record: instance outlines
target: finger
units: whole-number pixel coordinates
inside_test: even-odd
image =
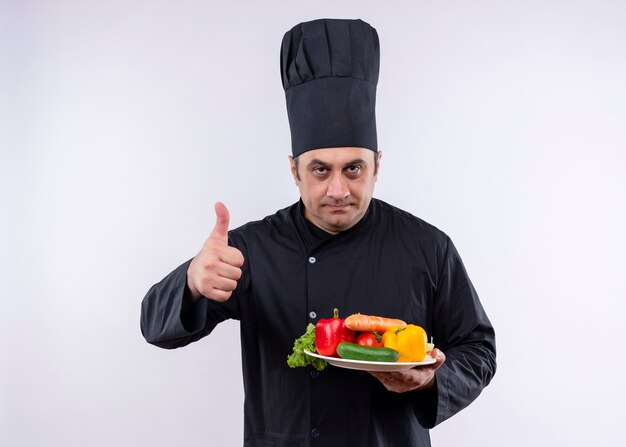
[[[407,370],[392,372],[392,378],[400,382],[405,382],[415,380],[415,375],[420,373],[414,369],[409,369]]]
[[[378,380],[388,391],[395,392],[401,392],[404,385],[404,383],[400,381],[395,377],[393,373],[389,372],[379,372],[367,371]]]
[[[231,292],[235,289],[237,285],[236,281],[228,278],[218,277],[213,280],[212,285],[213,285],[213,289],[227,292]]]
[[[384,385],[385,385],[386,381],[387,381],[388,377],[385,372],[380,372],[368,371],[368,373],[372,375],[374,377]]]
[[[216,223],[211,233],[211,237],[219,240],[225,244],[229,243],[228,242],[228,230],[229,222],[230,218],[228,210],[224,204],[220,202],[216,202],[215,207],[216,219]]]
[[[230,279],[236,281],[240,279],[242,273],[241,269],[235,266],[228,264],[224,262],[220,262],[215,268],[215,272],[218,276]]]
[[[392,376],[390,372],[389,372],[368,371],[370,374],[380,381],[384,383],[392,379],[393,376]]]
[[[229,299],[232,294],[232,291],[224,291],[216,289],[212,289],[209,294],[206,295],[207,297],[212,299],[216,301],[223,302]]]
[[[436,362],[431,366],[435,369],[439,368],[444,362],[445,362],[446,358],[445,354],[440,350],[438,348],[434,348],[431,354],[432,357],[436,359]]]
[[[240,250],[234,247],[227,247],[219,252],[219,256],[221,261],[235,267],[241,267],[244,263],[244,257]]]

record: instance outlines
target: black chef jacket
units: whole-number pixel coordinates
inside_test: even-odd
[[[301,202],[229,232],[229,244],[241,250],[245,259],[242,276],[231,298],[223,304],[203,298],[181,317],[189,260],[151,288],[142,303],[141,329],[148,342],[164,348],[181,347],[208,335],[218,323],[230,318],[240,320],[243,378],[245,394],[244,415],[244,446],[430,446],[428,429],[455,414],[473,401],[490,381],[496,370],[494,331],[465,270],[458,253],[448,236],[419,218],[373,198],[365,216],[354,227],[333,236],[314,226],[303,218]],[[428,391],[390,392],[369,373],[328,366],[319,373],[310,367],[290,369],[285,361],[295,341],[304,331],[308,323],[331,317],[336,306],[344,317],[357,312],[397,318],[422,326],[446,356],[446,362],[436,373],[436,388]]]

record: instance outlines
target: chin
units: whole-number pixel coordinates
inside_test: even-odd
[[[354,221],[352,220],[344,219],[338,220],[340,221],[334,220],[328,221],[328,225],[336,231],[343,231],[349,228],[354,225]]]

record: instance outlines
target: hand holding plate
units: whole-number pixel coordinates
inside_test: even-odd
[[[368,371],[375,377],[390,391],[400,393],[416,390],[424,390],[429,389],[435,386],[435,372],[445,361],[445,354],[440,350],[436,348],[430,354],[436,359],[435,363],[417,368],[413,368],[401,371],[385,372]]]

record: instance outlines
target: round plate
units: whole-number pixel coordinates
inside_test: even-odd
[[[331,365],[343,368],[366,371],[390,372],[395,371],[400,371],[410,369],[414,367],[428,365],[435,363],[437,360],[429,355],[421,362],[382,362],[364,361],[338,358],[325,356],[305,350],[304,353],[310,356],[325,360]]]

